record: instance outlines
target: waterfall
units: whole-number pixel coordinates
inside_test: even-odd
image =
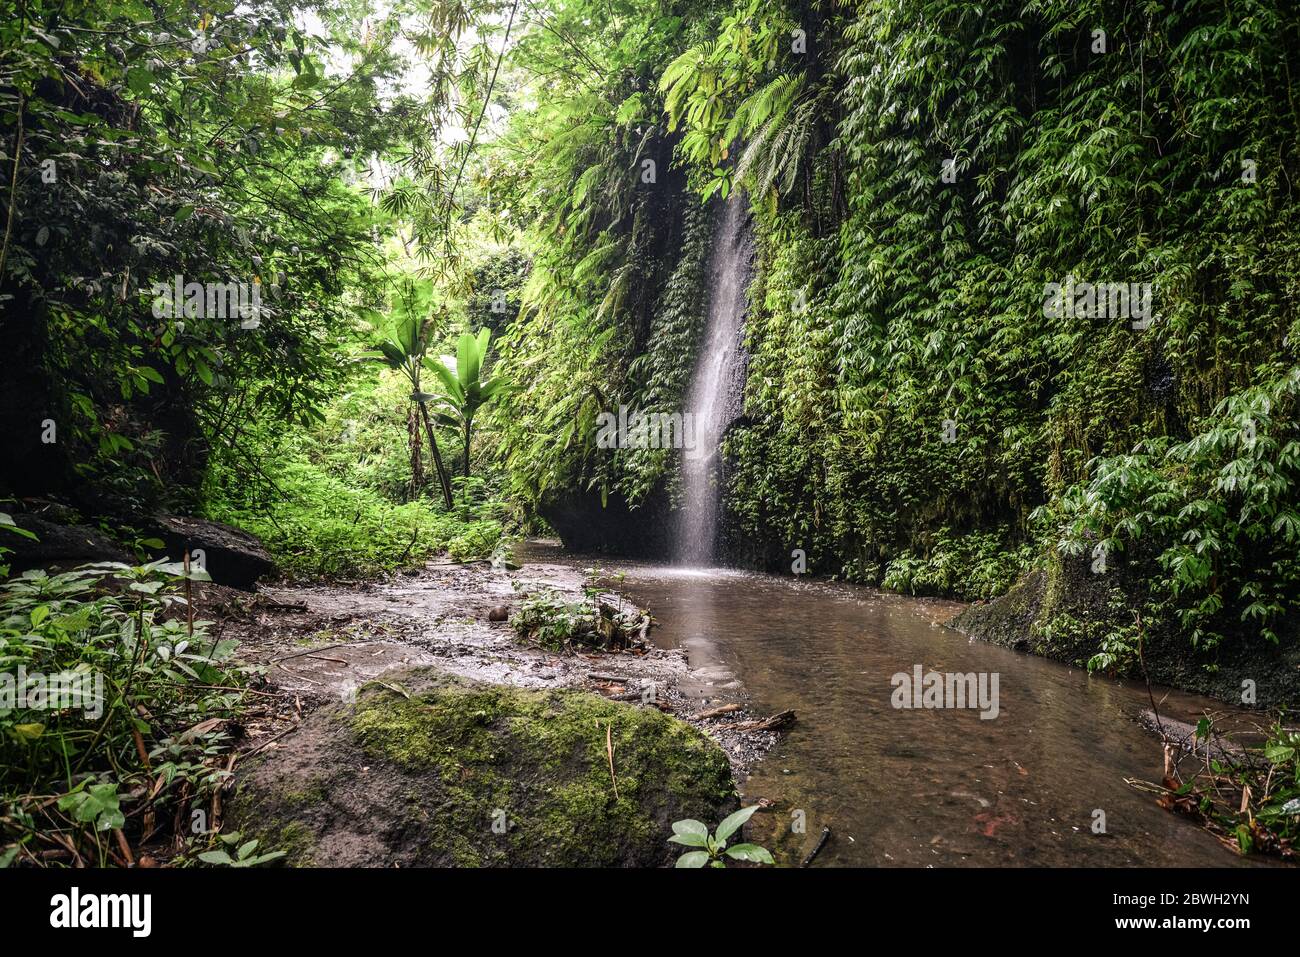
[[[708,304],[706,324],[697,358],[697,364],[687,392],[684,411],[694,416],[695,447],[684,452],[682,472],[683,502],[676,535],[678,561],[687,565],[710,566],[716,561],[721,491],[719,487],[719,447],[723,434],[741,411],[745,371],[743,324],[754,251],[746,198],[737,191],[724,203],[716,227],[708,265]]]

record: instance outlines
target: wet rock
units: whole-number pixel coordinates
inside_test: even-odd
[[[564,490],[547,494],[538,505],[539,512],[558,533],[566,548],[571,551],[658,558],[667,558],[671,552],[671,524],[662,518],[671,509],[665,493],[658,489],[634,509],[616,490],[603,497],[599,492],[588,490]]]
[[[1100,650],[1104,637],[1133,627],[1132,610],[1146,601],[1148,580],[1161,572],[1150,564],[1111,555],[1104,573],[1092,571],[1093,559],[1087,554],[1078,557],[1052,556],[1041,567],[1030,569],[1003,595],[991,601],[970,606],[948,624],[970,637],[1082,667]],[[1166,623],[1163,628],[1147,621],[1144,654],[1150,681],[1242,704],[1243,682],[1250,681],[1260,707],[1292,706],[1300,699],[1300,627],[1293,619],[1280,625],[1281,642],[1269,645],[1228,629],[1224,640],[1211,650],[1195,649],[1184,633]],[[1118,677],[1141,678],[1135,659],[1118,669]]]
[[[15,524],[35,534],[36,540],[13,534],[6,534],[2,544],[13,552],[6,559],[15,573],[34,568],[58,565],[77,565],[101,561],[130,562],[133,557],[116,542],[96,529],[86,526],[61,524],[31,515],[15,515]]]
[[[205,569],[216,583],[250,591],[259,579],[276,571],[275,563],[258,538],[250,533],[219,522],[190,517],[163,515],[154,517],[154,534],[164,541],[166,547],[158,553],[179,562],[185,553],[202,550]]]
[[[1195,756],[1205,756],[1220,761],[1241,759],[1245,753],[1244,748],[1226,736],[1216,734],[1209,740],[1197,738],[1197,725],[1165,715],[1158,715],[1147,708],[1138,713],[1138,723],[1155,735],[1164,737],[1173,746],[1183,753]],[[1255,745],[1262,745],[1263,741],[1255,741]]]
[[[671,864],[681,849],[667,842],[673,821],[688,817],[715,823],[737,806],[729,763],[722,750],[697,730],[652,708],[637,708],[578,691],[535,691],[467,682],[425,669],[385,674],[383,683],[364,686],[355,700],[317,709],[295,732],[244,765],[227,818],[229,827],[263,839],[265,847],[289,850],[290,863],[323,866],[655,866]],[[613,746],[616,781],[610,774],[606,729]]]

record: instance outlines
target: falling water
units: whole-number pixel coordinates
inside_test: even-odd
[[[706,325],[696,368],[686,396],[685,412],[694,415],[695,447],[683,457],[683,504],[678,527],[678,560],[687,565],[706,566],[715,563],[721,494],[718,487],[719,446],[724,432],[741,412],[745,367],[742,333],[754,247],[748,219],[747,201],[741,194],[733,194],[723,207],[714,236],[708,271],[708,307]]]

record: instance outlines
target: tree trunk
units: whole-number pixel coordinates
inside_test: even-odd
[[[420,410],[428,439],[431,447],[431,451],[440,487],[441,487],[445,504],[448,510],[453,509],[453,500],[450,480],[443,463],[425,403],[420,403]]]
[[[35,497],[78,490],[71,454],[73,435],[71,410],[65,395],[58,387],[59,377],[48,370],[47,351],[50,341],[47,306],[20,286],[6,308],[4,327],[5,367],[0,380],[0,440],[5,452],[0,458],[0,493]],[[46,417],[54,423],[51,441],[43,440]]]
[[[414,404],[408,411],[408,443],[410,454],[412,479],[411,480],[411,493],[410,497],[413,501],[419,494],[424,482],[421,451],[422,447],[422,441],[419,434],[419,424]]]
[[[470,450],[471,428],[471,420],[466,419],[464,429],[463,471],[464,477],[468,480],[470,473]]]

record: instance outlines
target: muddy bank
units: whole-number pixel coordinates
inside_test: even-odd
[[[515,568],[441,562],[381,580],[301,586],[265,586],[252,595],[213,585],[200,586],[195,600],[199,614],[214,621],[213,637],[238,639],[241,659],[259,674],[255,703],[241,724],[242,746],[226,806],[225,828],[256,834],[303,864],[360,866],[482,864],[491,866],[657,864],[672,860],[671,823],[685,816],[717,821],[736,806],[735,781],[776,742],[780,732],[743,727],[754,720],[737,682],[692,672],[685,651],[645,644],[624,652],[559,653],[522,642],[508,622],[492,620],[503,606],[512,612],[533,591],[548,588],[571,602],[583,597],[586,575],[570,565],[542,561]],[[629,608],[627,600],[609,593],[604,599]]]
[[[487,563],[431,563],[422,569],[383,580],[310,586],[264,587],[254,596],[209,586],[201,590],[196,603],[201,614],[216,621],[215,636],[240,640],[240,657],[265,669],[266,691],[278,696],[276,721],[297,718],[321,705],[354,698],[360,687],[394,669],[430,666],[451,677],[536,690],[584,690],[674,715],[701,728],[723,748],[739,776],[777,741],[777,732],[738,729],[741,723],[763,717],[747,711],[745,692],[736,682],[693,672],[684,649],[649,646],[629,652],[560,654],[521,642],[508,622],[490,621],[490,612],[501,605],[513,611],[530,591],[546,588],[575,601],[583,595],[584,574],[570,565],[541,561],[516,569],[496,568]],[[284,730],[273,722],[260,728],[254,720],[250,745],[259,747],[265,734]]]

